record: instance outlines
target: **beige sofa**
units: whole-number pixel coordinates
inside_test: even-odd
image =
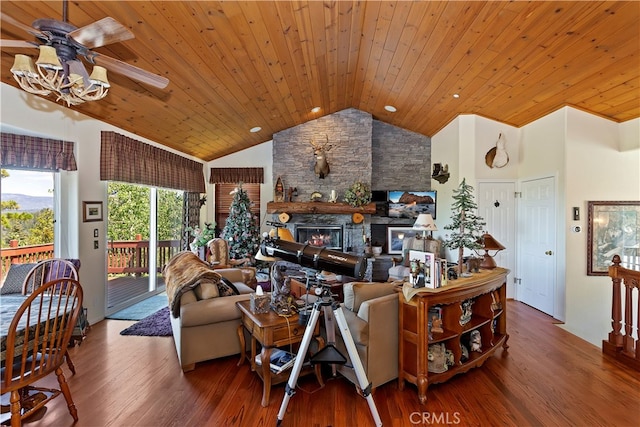
[[[235,285],[241,295],[221,296],[204,299],[198,299],[197,294],[203,295],[196,288],[186,291],[180,298],[180,317],[170,315],[174,341],[179,361],[184,372],[194,369],[197,362],[213,359],[240,353],[240,346],[237,331],[241,318],[240,313],[236,307],[235,302],[250,299],[250,294],[254,290],[250,285],[255,286],[256,274],[255,268],[237,268],[219,269],[214,270]]]
[[[368,379],[374,388],[384,384],[398,377],[398,316],[399,298],[393,283],[353,282],[343,285],[344,298],[343,311],[351,335],[355,344]],[[337,365],[337,371],[353,383],[358,385],[357,377],[349,359],[345,365]],[[341,336],[336,325],[336,347],[345,357],[349,358]]]

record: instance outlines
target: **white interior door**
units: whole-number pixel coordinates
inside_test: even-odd
[[[516,292],[516,299],[548,314],[553,316],[556,281],[556,230],[555,207],[555,178],[550,177],[524,181],[521,186],[522,196],[519,206],[518,234],[519,238],[519,262],[518,275],[520,279]]]
[[[513,277],[515,277],[516,259],[516,221],[515,182],[478,182],[478,213],[486,222],[485,230],[506,248],[497,254],[494,258],[498,266],[508,268],[511,272],[507,280],[507,298],[514,298],[514,290]]]

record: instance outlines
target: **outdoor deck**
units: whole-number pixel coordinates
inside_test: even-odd
[[[148,276],[141,277],[133,276],[124,276],[108,280],[107,285],[107,305],[106,314],[107,316],[158,293],[164,292],[165,288],[164,280],[162,276],[158,276],[157,283],[157,289],[151,293],[148,290]]]

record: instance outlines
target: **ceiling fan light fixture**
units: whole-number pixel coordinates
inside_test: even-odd
[[[63,66],[58,58],[57,53],[54,47],[50,46],[40,46],[40,54],[36,62],[36,64],[39,68],[43,68],[47,70],[55,70],[59,71],[63,70]]]
[[[107,78],[107,72],[106,68],[96,65],[93,69],[92,73],[89,78],[90,82],[95,85],[99,85],[109,89],[110,84]]]
[[[36,77],[37,73],[33,62],[31,58],[27,55],[17,54],[15,56],[14,63],[10,71],[15,75],[19,76]]]

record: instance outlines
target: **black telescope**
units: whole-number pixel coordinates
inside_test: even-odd
[[[340,274],[356,278],[358,280],[362,280],[365,274],[367,264],[363,257],[351,255],[341,252],[329,250],[324,247],[320,247],[297,243],[279,239],[267,238],[261,245],[261,253],[266,256],[275,257],[307,267],[319,270],[325,270],[336,274]]]

